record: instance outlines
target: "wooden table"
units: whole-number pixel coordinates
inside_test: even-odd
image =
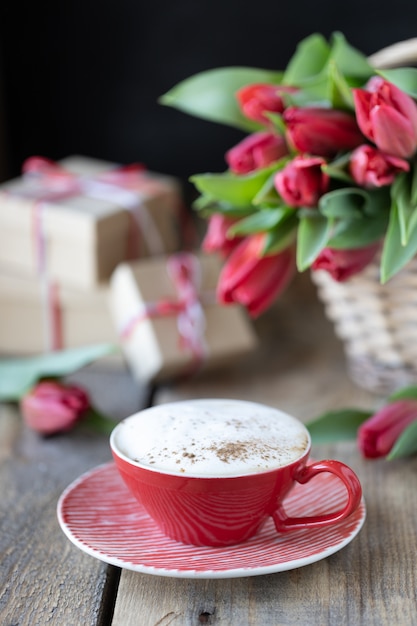
[[[415,626],[417,622],[417,458],[393,462],[362,460],[353,441],[314,447],[315,458],[335,457],[349,464],[361,478],[367,506],[367,521],[358,536],[343,549],[324,560],[288,572],[242,578],[209,580],[170,578],[119,570],[81,552],[65,536],[57,523],[56,504],[63,489],[81,473],[111,459],[107,437],[78,430],[46,440],[25,428],[15,406],[0,407],[0,552],[1,585],[0,596],[0,623],[5,626],[106,626],[198,626],[202,624],[253,626],[313,626],[334,625]],[[183,383],[152,390],[138,387],[124,367],[95,364],[73,376],[89,388],[97,404],[116,418],[122,418],[149,404],[198,397],[229,397],[257,401],[276,406],[305,421],[326,410],[346,406],[374,407],[379,399],[356,387],[347,376],[343,352],[307,278],[302,278],[256,325],[261,345],[254,357],[222,371],[200,375]]]

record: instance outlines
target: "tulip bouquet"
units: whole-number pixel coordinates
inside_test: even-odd
[[[411,260],[417,251],[417,68],[378,70],[338,32],[328,41],[317,33],[301,41],[284,72],[244,67],[225,67],[202,72],[181,82],[161,98],[162,103],[207,120],[233,125],[247,134],[225,154],[226,172],[195,174],[191,179],[199,194],[194,206],[209,223],[202,247],[207,251],[223,253],[225,260],[218,284],[218,299],[224,303],[235,301],[245,305],[252,316],[261,314],[285,288],[296,271],[324,269],[340,282],[359,272],[380,253],[380,281],[386,282]]]

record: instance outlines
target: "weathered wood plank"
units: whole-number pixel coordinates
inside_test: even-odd
[[[2,584],[0,594],[0,623],[10,625],[29,626],[49,624],[88,625],[105,624],[113,601],[107,592],[114,593],[114,581],[118,579],[118,571],[84,554],[69,542],[59,527],[56,515],[57,500],[65,487],[83,472],[111,458],[107,436],[77,431],[60,436],[44,439],[25,428],[15,407],[3,405],[0,409],[0,566]],[[100,402],[102,408],[115,417],[123,417],[144,405],[148,395],[134,385],[126,372],[122,370],[112,371],[89,368],[77,376]]]

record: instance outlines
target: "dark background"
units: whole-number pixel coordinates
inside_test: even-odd
[[[204,171],[221,171],[225,169],[223,153],[242,137],[239,131],[197,119],[159,104],[157,98],[187,76],[209,68],[231,65],[245,65],[279,69],[285,67],[299,40],[317,31],[328,37],[335,29],[343,32],[351,44],[369,54],[385,46],[417,35],[417,0],[329,2],[325,0],[289,2],[254,2],[238,0],[153,0],[76,0],[22,3],[4,0],[0,11],[2,99],[3,107],[2,178],[18,175],[23,159],[35,153],[57,160],[70,154],[80,154],[122,163],[141,161],[152,170],[172,174],[186,181],[191,174]]]

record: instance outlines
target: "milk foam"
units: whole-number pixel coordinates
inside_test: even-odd
[[[273,408],[256,403],[234,400],[206,399],[169,403],[148,409],[122,421],[112,434],[112,445],[135,463],[166,472],[202,476],[216,476],[237,475],[263,471],[286,465],[302,456],[310,443],[307,431],[299,421]]]

